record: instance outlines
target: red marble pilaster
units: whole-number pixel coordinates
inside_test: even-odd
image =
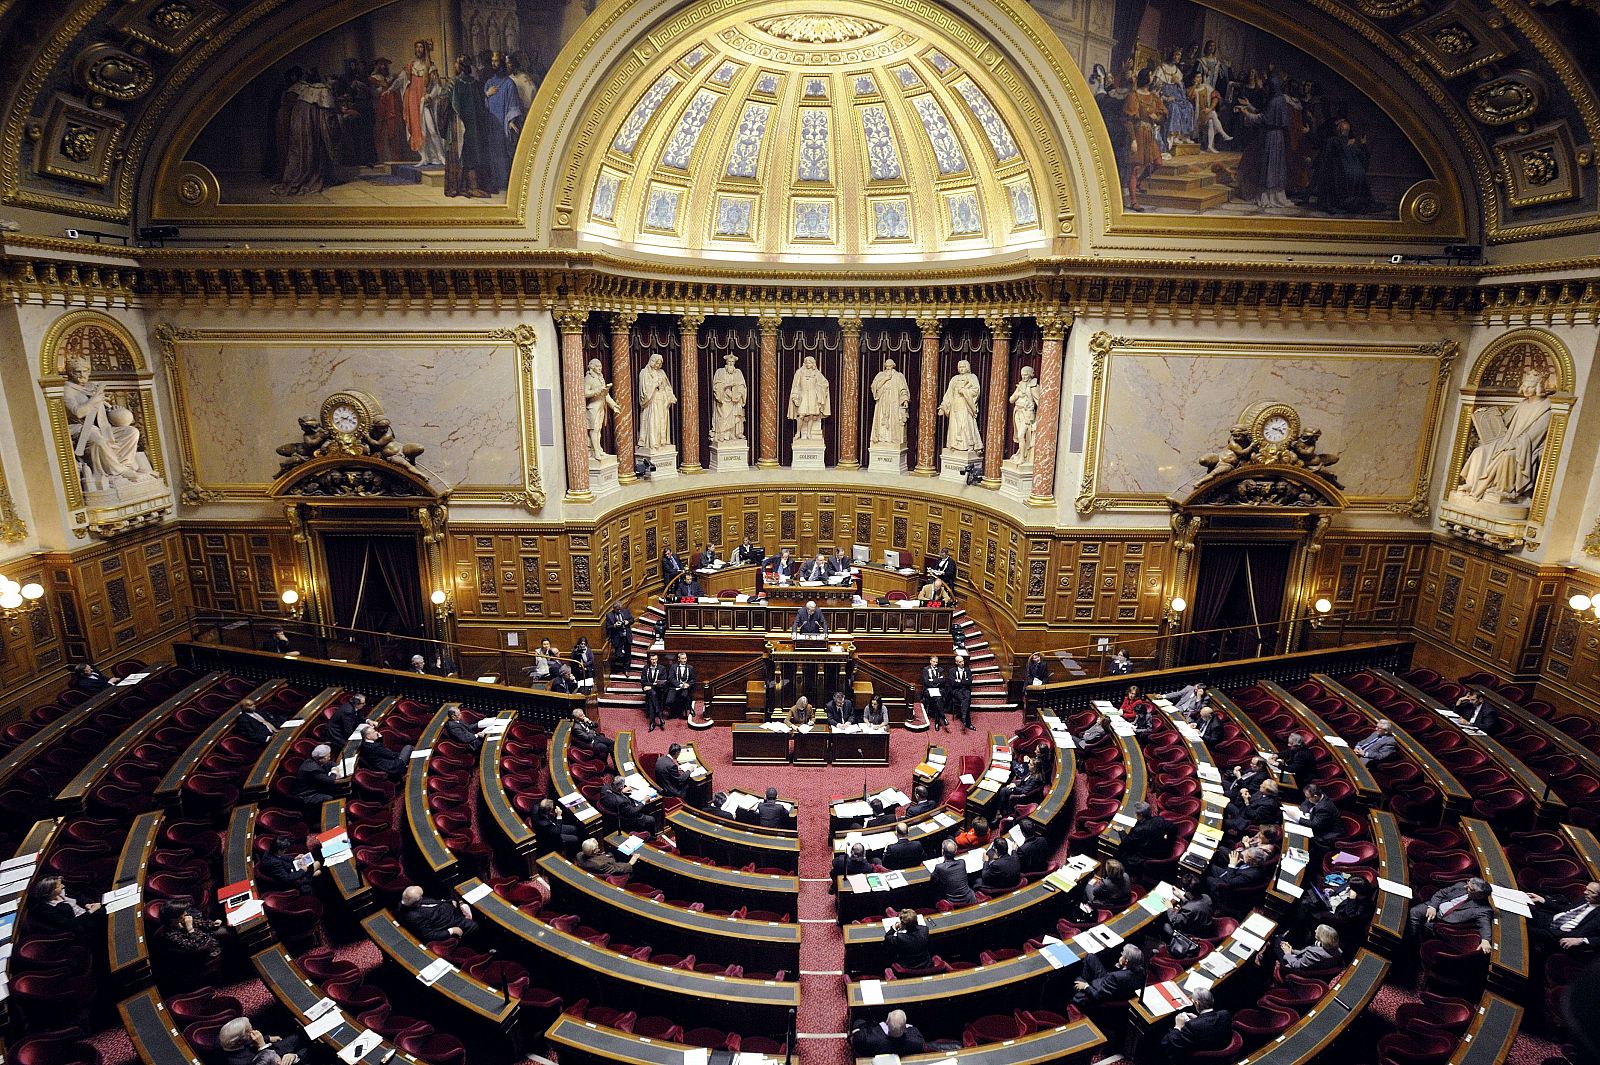
[[[614,396],[619,409],[615,412],[613,425],[615,449],[618,462],[618,482],[624,484],[635,483],[635,451],[636,445],[635,422],[634,379],[631,362],[631,329],[637,317],[636,312],[612,312],[612,325],[611,376]]]
[[[917,323],[922,336],[917,454],[917,461],[913,473],[920,476],[934,476],[937,472],[935,459],[937,450],[937,419],[940,331],[941,319],[930,315],[917,318]]]
[[[861,382],[860,345],[862,322],[857,318],[842,318],[840,322],[842,341],[842,358],[838,415],[838,467],[842,469],[860,469],[858,420]]]
[[[585,356],[583,334],[589,311],[581,308],[568,308],[557,313],[557,322],[561,337],[563,406],[567,460],[567,502],[585,503],[593,501],[589,478],[589,443],[586,405],[584,396]]]
[[[1033,484],[1027,505],[1045,507],[1055,505],[1054,491],[1064,363],[1064,336],[1070,324],[1070,316],[1058,314],[1045,314],[1038,319],[1043,335],[1040,371],[1040,401],[1036,433]]]
[[[781,418],[778,390],[778,339],[781,317],[776,311],[760,314],[759,365],[758,393],[759,435],[758,441],[759,451],[757,467],[773,469],[778,467],[779,437]]]
[[[1009,343],[1011,331],[1011,319],[1004,317],[993,317],[985,319],[991,336],[990,375],[988,386],[989,402],[984,438],[983,487],[995,489],[1000,486],[1001,463],[1004,456],[1006,419],[1009,411]]]

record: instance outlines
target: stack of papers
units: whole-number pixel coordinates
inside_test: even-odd
[[[1238,963],[1224,952],[1213,951],[1199,961],[1197,968],[1204,971],[1215,979],[1221,979],[1236,968]]]
[[[149,676],[149,672],[133,673],[117,682],[117,686],[131,686],[136,685]]]
[[[425,986],[431,986],[449,973],[456,971],[456,967],[445,958],[437,958],[418,973],[417,978]]]
[[[1508,888],[1497,885],[1491,885],[1492,903],[1495,908],[1503,910],[1528,918],[1532,916],[1528,897],[1526,893],[1520,890]]]
[[[462,895],[462,901],[468,905],[472,905],[492,894],[493,890],[491,886],[487,884],[481,883],[479,885]]]
[[[103,894],[102,902],[105,909],[108,913],[115,912],[138,904],[140,900],[140,889],[138,883],[133,883]]]
[[[1077,961],[1080,956],[1067,944],[1058,940],[1053,942],[1047,942],[1040,948],[1039,953],[1054,969],[1058,969]]]
[[[1166,981],[1161,983],[1145,987],[1141,995],[1141,1000],[1147,1011],[1155,1018],[1165,1017],[1191,1005],[1193,1001],[1178,984],[1172,981]]]

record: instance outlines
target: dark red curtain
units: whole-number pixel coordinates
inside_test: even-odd
[[[323,534],[322,544],[328,582],[329,604],[334,625],[353,626],[362,586],[362,577],[367,555],[364,537],[347,535]]]
[[[914,322],[906,320],[872,320],[864,323],[860,341],[861,367],[859,430],[859,453],[862,464],[866,464],[869,450],[873,402],[870,390],[873,379],[882,370],[885,359],[894,359],[897,368],[906,378],[911,394],[906,432],[911,461],[915,461],[920,390],[921,338]]]
[[[794,376],[806,357],[813,357],[829,382],[831,415],[823,421],[826,466],[834,466],[838,456],[838,414],[841,395],[840,384],[842,339],[837,319],[788,319],[784,323],[779,336],[779,463],[788,467],[792,461],[792,442],[797,424],[788,418],[789,395]]]
[[[425,618],[419,553],[415,536],[402,534],[324,534],[322,541],[329,583],[330,604],[335,624],[360,629],[410,636],[424,636]]]
[[[699,362],[699,383],[702,410],[701,447],[703,465],[710,456],[709,430],[712,416],[712,378],[722,366],[724,354],[732,353],[738,357],[737,366],[745,376],[747,388],[745,437],[750,443],[750,459],[753,464],[757,457],[758,421],[759,326],[754,318],[708,318],[700,333]]]
[[[676,316],[651,314],[639,316],[632,329],[631,358],[634,383],[634,404],[633,421],[636,431],[639,421],[637,379],[653,354],[661,354],[663,365],[679,402],[670,409],[670,440],[678,442],[681,462],[683,431],[681,421],[682,397],[685,386],[681,373],[679,322]],[[702,431],[696,426],[695,433]]]
[[[421,637],[425,635],[425,617],[423,603],[421,567],[417,541],[414,536],[380,535],[367,538],[374,564],[369,573],[369,585],[373,583],[372,572],[379,575],[399,624],[390,630]]]

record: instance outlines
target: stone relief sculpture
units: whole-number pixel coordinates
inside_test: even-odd
[[[1034,456],[1035,437],[1040,399],[1040,389],[1032,366],[1022,366],[1018,382],[1009,399],[1012,409],[1012,427],[1017,446],[1011,460],[1020,463],[1032,463]]]
[[[724,365],[715,372],[712,381],[713,406],[710,439],[713,444],[745,440],[748,388],[745,376],[737,367],[738,356],[731,352],[724,355]]]
[[[1531,499],[1538,476],[1552,415],[1548,384],[1544,374],[1531,370],[1523,374],[1518,389],[1521,399],[1507,410],[1487,406],[1479,407],[1472,412],[1472,426],[1480,441],[1467,458],[1451,500],[1461,503],[1488,501],[1501,504],[1521,504]]]
[[[874,401],[870,433],[870,446],[886,448],[904,448],[909,405],[911,394],[906,378],[896,367],[894,360],[885,358],[883,367],[871,382],[870,391]]]
[[[648,450],[674,448],[671,437],[670,408],[678,401],[663,365],[663,357],[658,353],[652,355],[638,379],[640,414],[638,432],[638,446]]]
[[[981,385],[967,360],[959,360],[956,373],[951,379],[937,411],[947,418],[945,448],[952,451],[974,453],[982,451],[982,434],[978,419]]]
[[[158,481],[147,455],[141,449],[142,435],[131,409],[111,402],[104,383],[91,382],[91,365],[87,358],[68,359],[65,367],[67,380],[62,393],[81,486],[86,495],[118,492],[123,488]]]
[[[591,359],[588,364],[584,382],[584,394],[586,406],[590,458],[597,459],[607,456],[601,445],[602,434],[609,414],[620,409],[611,391],[612,385],[605,380],[602,362],[598,359]]]
[[[791,387],[787,416],[796,423],[795,441],[822,441],[822,420],[831,415],[830,389],[826,376],[819,370],[814,357],[807,355],[796,374]]]

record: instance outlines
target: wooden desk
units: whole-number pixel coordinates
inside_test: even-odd
[[[564,811],[564,817],[570,820],[586,833],[590,833],[601,825],[601,813],[582,796],[570,771],[567,759],[567,752],[571,739],[571,720],[563,720],[555,727],[547,748],[547,760],[551,789],[551,797],[556,800],[558,808]]]
[[[1353,1022],[1361,1017],[1381,987],[1390,962],[1363,948],[1358,952],[1355,962],[1331,985],[1327,994],[1282,1035],[1253,1054],[1240,1059],[1237,1065],[1308,1065],[1342,1035]]]
[[[1096,1051],[1106,1044],[1106,1038],[1090,1020],[1085,1019],[1075,1023],[1034,1033],[1017,1039],[948,1051],[936,1051],[900,1058],[901,1065],[939,1065],[944,1062],[954,1062],[958,1065],[1073,1065],[1090,1060]],[[855,1058],[855,1065],[872,1065],[873,1058]]]
[[[890,735],[888,731],[869,732],[833,733],[830,744],[831,762],[837,766],[887,766],[889,762],[889,743]]]
[[[230,816],[227,833],[224,838],[222,887],[248,881],[254,887],[253,865],[256,816],[259,808],[254,804],[245,804],[235,808]],[[235,936],[247,951],[253,952],[263,948],[272,938],[272,931],[264,912],[233,928]],[[264,897],[264,892],[256,891],[258,897]]]
[[[640,936],[637,940],[654,944],[659,949],[680,945],[703,960],[775,971],[784,970],[797,979],[802,926],[794,922],[772,922],[720,916],[673,905],[636,894],[581,869],[559,855],[550,852],[537,861],[538,867],[550,884],[553,899],[619,935]]]
[[[320,991],[313,987],[296,964],[289,957],[283,946],[278,945],[255,955],[252,960],[258,975],[277,1000],[291,1015],[296,1026],[302,1028],[307,1024],[307,1013],[323,999]],[[355,1041],[366,1027],[336,1006],[342,1021],[317,1041],[334,1056]],[[390,1041],[382,1040],[359,1060],[360,1065],[393,1065],[398,1062],[408,1065],[425,1065],[416,1058],[401,1051]]]
[[[1377,875],[1392,882],[1409,886],[1409,871],[1404,839],[1397,819],[1388,811],[1369,809],[1368,814],[1372,835],[1377,851]],[[1377,907],[1368,931],[1372,946],[1393,956],[1393,951],[1399,948],[1404,937],[1410,907],[1414,900],[1380,888],[1376,897]]]
[[[55,798],[54,810],[64,814],[82,813],[88,792],[101,780],[111,767],[180,708],[186,705],[220,683],[225,674],[215,672],[202,676],[157,705],[123,730],[111,743],[104,748],[66,784]]]
[[[790,761],[791,739],[790,733],[768,731],[759,724],[735,723],[732,727],[732,762],[737,765],[786,764]]]
[[[800,990],[798,983],[726,977],[667,967],[618,954],[553,927],[523,911],[492,892],[473,905],[478,916],[501,933],[534,950],[538,957],[526,959],[543,979],[556,981],[570,998],[584,996],[623,1004],[642,1013],[660,1011],[684,1024],[703,1022],[734,1030],[764,1030],[780,1028],[787,1024],[788,1010],[799,1008]],[[464,896],[483,885],[475,878],[457,886]]]
[[[494,833],[488,838],[492,845],[497,842],[503,844],[502,851],[507,848],[516,855],[521,867],[525,870],[534,857],[537,847],[536,836],[512,804],[502,781],[501,753],[504,742],[504,732],[485,736],[479,756],[478,776],[480,797]],[[516,717],[510,710],[499,715],[509,723]]]
[[[1447,713],[1447,708],[1437,699],[1390,672],[1374,667],[1368,671],[1391,688],[1433,714],[1440,725],[1462,737],[1470,745],[1483,753],[1531,797],[1539,814],[1557,820],[1564,818],[1567,811],[1567,802],[1548,785],[1543,776],[1526,764],[1518,755],[1492,736],[1482,731],[1464,726],[1463,722]]]
[[[692,807],[683,806],[666,816],[667,824],[672,827],[678,848],[682,853],[711,859],[722,865],[737,868],[752,862],[759,867],[779,868],[791,873],[797,872],[800,847],[798,836],[781,836],[709,819]]]
[[[637,851],[637,865],[649,869],[648,881],[670,893],[681,888],[689,898],[732,909],[742,906],[786,914],[793,917],[797,914],[798,878],[790,875],[762,874],[693,862],[677,854],[646,844]],[[624,833],[614,833],[604,840],[615,851],[627,837]]]
[[[1096,709],[1107,719],[1106,730],[1112,743],[1116,746],[1125,768],[1124,790],[1119,810],[1113,817],[1133,821],[1134,810],[1139,803],[1148,801],[1148,774],[1142,749],[1132,735],[1124,735],[1112,729],[1108,719],[1114,716],[1120,718],[1120,711],[1114,710],[1113,703],[1095,703]],[[1121,842],[1123,832],[1114,819],[1098,839],[1099,854],[1104,858],[1114,858]]]
[[[123,1024],[143,1065],[201,1065],[201,1059],[180,1033],[181,1022],[170,1014],[157,990],[150,988],[120,1002],[119,1009]]]
[[[1600,880],[1600,839],[1590,830],[1570,825],[1562,825],[1561,830],[1571,843],[1586,867],[1591,880]]]
[[[795,764],[801,766],[822,766],[828,764],[831,751],[831,742],[832,738],[830,726],[823,724],[813,724],[807,732],[796,731],[792,736],[792,757]]]
[[[1527,919],[1495,906],[1494,933],[1491,943],[1489,980],[1490,984],[1510,993],[1518,993],[1531,974],[1531,949]],[[1492,886],[1517,889],[1516,878],[1505,852],[1488,821],[1464,816],[1460,822],[1477,859],[1480,875]]]
[[[1182,986],[1190,974],[1197,971],[1213,981],[1211,989],[1220,1001],[1226,1001],[1225,992],[1235,984],[1250,982],[1236,979],[1241,972],[1251,972],[1255,967],[1249,964],[1252,953],[1241,960],[1239,953],[1245,950],[1249,943],[1239,942],[1237,934],[1230,934],[1213,949],[1212,953],[1224,954],[1237,964],[1221,977],[1214,978],[1196,962],[1190,964],[1172,980]],[[1131,1015],[1136,1031],[1146,1038],[1157,1032],[1163,1032],[1171,1026],[1175,1013],[1158,1018],[1148,1009],[1141,997],[1133,1000]],[[1260,932],[1260,938],[1270,943],[1278,928],[1277,923],[1268,915],[1260,911],[1253,911],[1240,924],[1252,922],[1251,934]]]
[[[437,882],[447,884],[458,879],[458,860],[446,845],[445,840],[431,819],[431,801],[427,788],[427,781],[431,751],[442,733],[453,703],[441,706],[417,739],[403,784],[404,792],[405,818],[411,842]]]
[[[106,710],[129,693],[138,691],[159,674],[172,667],[158,665],[140,684],[125,686],[113,685],[96,693],[83,703],[63,713],[0,759],[0,785],[7,783],[17,772],[30,763],[42,750],[92,717]]]
[[[1508,1059],[1512,1045],[1519,1030],[1523,1012],[1522,1008],[1492,992],[1485,992],[1477,1007],[1477,1011],[1455,1052],[1450,1057],[1448,1065],[1500,1065]]]
[[[519,1002],[460,969],[450,971],[428,986],[419,981],[422,971],[440,958],[402,927],[386,912],[372,913],[361,922],[363,930],[379,949],[387,962],[398,971],[403,986],[407,987],[419,1004],[427,1007],[426,1015],[444,1022],[452,1015],[483,1031],[490,1030],[510,1037],[514,1046],[519,1042],[514,1034],[520,1008]],[[440,1027],[459,1032],[455,1025],[444,1023]]]
[[[1382,804],[1381,788],[1371,771],[1354,752],[1354,748],[1316,712],[1273,681],[1262,680],[1259,686],[1284,705],[1306,730],[1313,734],[1313,741],[1320,741],[1352,787],[1356,801],[1364,806],[1377,806]]]
[[[1068,912],[1069,894],[1037,881],[987,901],[925,916],[931,952],[950,957],[976,957],[980,951],[998,944],[1014,942],[1041,928],[1050,927]],[[847,923],[843,928],[847,974],[878,974],[892,962],[882,921]],[[927,870],[920,866],[905,871],[909,879],[913,871],[921,874],[925,884]],[[872,912],[881,914],[886,906]]]
[[[1064,724],[1052,714],[1041,714],[1040,720],[1051,728],[1051,741],[1055,751],[1054,761],[1055,769],[1050,787],[1028,819],[1040,825],[1052,839],[1056,838],[1069,827],[1070,817],[1063,817],[1073,799],[1076,780],[1076,748]]]
[[[352,853],[350,858],[332,865],[324,865],[327,875],[351,916],[360,917],[372,911],[375,904],[370,887],[362,876]],[[343,831],[347,830],[345,799],[333,799],[323,804],[321,812],[320,831],[324,833],[336,830]]]
[[[1393,734],[1399,746],[1443,795],[1446,811],[1460,811],[1470,807],[1472,800],[1470,793],[1455,777],[1453,773],[1433,752],[1398,725],[1394,725]],[[1387,717],[1356,693],[1333,678],[1324,674],[1314,674],[1310,679],[1340,699],[1346,706],[1359,712],[1373,724]],[[1352,752],[1344,752],[1352,755],[1351,761],[1359,762]]]
[[[545,1033],[546,1040],[558,1049],[562,1065],[698,1065],[706,1061],[706,1051],[702,1048],[645,1037],[579,1019],[563,1012]],[[785,1059],[741,1052],[737,1057],[741,1065],[785,1065]],[[775,1033],[781,1043],[783,1033]]]
[[[225,711],[194,739],[167,772],[155,790],[157,804],[170,808],[179,802],[184,781],[199,763],[211,752],[238,720],[241,699]],[[275,679],[263,683],[244,697],[264,704],[280,689],[287,687],[281,679]]]
[[[113,982],[124,989],[136,989],[149,983],[151,978],[150,958],[144,923],[144,887],[149,855],[154,848],[164,812],[152,811],[138,816],[129,830],[117,864],[111,886],[113,890],[137,884],[136,903],[107,914],[107,945],[108,969]],[[200,900],[202,906],[209,900]]]
[[[245,801],[259,802],[267,798],[272,783],[281,762],[294,742],[302,736],[315,735],[321,724],[323,711],[345,691],[342,687],[327,687],[309,700],[290,720],[303,721],[301,725],[294,727],[280,727],[268,741],[248,775],[241,790]]]
[[[1473,685],[1470,689],[1483,695],[1487,701],[1498,709],[1502,718],[1525,730],[1534,732],[1551,742],[1563,753],[1573,757],[1591,775],[1600,778],[1600,756],[1553,724],[1500,695],[1497,691],[1482,685]]]

